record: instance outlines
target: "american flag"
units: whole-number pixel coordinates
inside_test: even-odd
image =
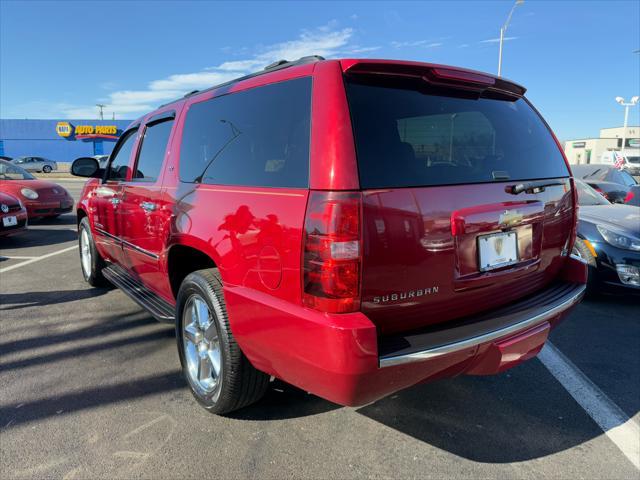
[[[625,157],[617,151],[613,151],[615,160],[614,163],[614,167],[621,170],[623,169],[626,161]]]

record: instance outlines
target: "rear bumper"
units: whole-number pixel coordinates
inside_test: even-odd
[[[73,199],[63,199],[63,200],[32,202],[26,202],[26,207],[28,212],[28,216],[32,218],[37,217],[57,216],[66,213],[73,212]]]
[[[385,338],[381,343],[380,367],[384,367],[428,360],[492,342],[528,331],[544,324],[548,324],[580,301],[584,295],[586,288],[585,284],[561,282],[550,286],[523,301],[460,323],[456,327],[449,326],[445,329],[433,330],[406,336],[397,336]]]
[[[410,335],[379,338],[374,324],[362,312],[329,315],[292,304],[244,287],[224,287],[232,332],[244,353],[256,368],[326,399],[344,405],[362,405],[418,383],[464,374],[494,374],[516,365],[536,355],[544,345],[549,332],[584,295],[587,265],[574,259],[568,259],[563,278],[547,288],[512,305],[437,330],[417,332]]]
[[[27,215],[26,210],[23,209],[16,212],[9,212],[9,213],[0,215],[0,237],[11,235],[18,233],[25,230],[27,226]],[[3,217],[7,217],[10,216],[15,216],[18,223],[14,226],[9,227],[5,227],[3,223]]]

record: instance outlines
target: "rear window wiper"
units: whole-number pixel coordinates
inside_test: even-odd
[[[554,179],[556,180],[542,180],[518,183],[519,184],[511,185],[505,187],[505,191],[512,194],[517,195],[523,192],[532,193],[536,193],[544,191],[545,187],[550,186],[561,185],[565,185],[565,180]]]

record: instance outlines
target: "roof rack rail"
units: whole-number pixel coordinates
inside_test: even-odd
[[[235,83],[241,81],[278,70],[290,67],[312,63],[325,60],[323,56],[316,55],[302,57],[295,61],[279,60],[268,65],[264,69],[211,87],[201,90],[195,90],[186,94],[181,98],[185,98],[195,94],[213,90],[221,87],[230,85]],[[161,106],[157,108],[161,108],[181,100],[177,99],[161,105]]]

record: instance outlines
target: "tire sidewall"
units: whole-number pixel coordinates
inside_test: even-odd
[[[50,166],[46,165],[43,168],[43,172],[45,173],[49,173],[53,170],[52,169]]]
[[[84,217],[79,224],[79,230],[78,241],[81,265],[80,266],[83,277],[87,283],[93,286],[97,286],[102,284],[102,278],[101,271],[102,267],[101,263],[101,259],[95,245],[87,217]],[[91,271],[88,276],[82,265],[82,260],[81,237],[83,231],[86,231],[88,236],[89,246],[91,253]]]
[[[220,321],[219,317],[227,314],[224,305],[224,299],[220,299],[204,277],[195,272],[186,277],[179,291],[176,306],[176,337],[179,356],[183,374],[190,388],[191,393],[201,405],[212,413],[218,413],[226,410],[226,393],[229,383],[229,368],[231,364],[230,351],[227,337],[228,333]],[[183,335],[184,321],[184,310],[189,299],[194,293],[207,303],[212,319],[216,323],[221,354],[221,373],[215,390],[208,394],[202,392],[198,385],[193,382],[189,373],[185,356]]]

